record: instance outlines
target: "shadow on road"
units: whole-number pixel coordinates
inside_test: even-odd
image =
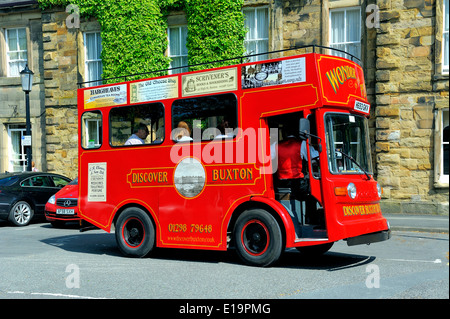
[[[319,269],[330,271],[336,271],[359,266],[373,262],[376,257],[362,255],[342,253],[330,251],[323,255],[314,257],[306,256],[303,255],[295,249],[287,249],[276,264],[272,267],[278,268]],[[123,256],[117,247],[114,234],[91,232],[81,233],[74,229],[74,234],[48,238],[41,240],[44,243],[71,252],[113,256],[123,258],[128,258]],[[233,248],[226,251],[191,250],[187,249],[157,248],[151,254],[149,258],[175,262],[212,263],[218,263],[237,264],[245,266],[237,256]]]

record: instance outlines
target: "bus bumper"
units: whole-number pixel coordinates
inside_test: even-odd
[[[391,232],[390,228],[387,230],[376,232],[362,235],[354,237],[348,238],[346,239],[348,247],[349,246],[351,246],[363,244],[367,244],[384,241],[389,239],[391,236]]]

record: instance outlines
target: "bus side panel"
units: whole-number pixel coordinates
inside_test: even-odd
[[[190,197],[182,194],[174,187],[165,188],[160,190],[159,218],[161,231],[158,237],[157,245],[160,247],[169,247],[199,249],[209,249],[213,250],[222,249],[226,249],[226,243],[221,242],[220,225],[220,221],[222,214],[223,205],[220,190],[207,186],[202,189],[198,195]]]
[[[117,211],[126,205],[131,204],[144,207],[157,222],[159,188],[168,186],[171,178],[170,170],[161,162],[163,147],[151,147],[130,148],[117,150],[113,149],[102,151],[91,151],[83,153],[80,157],[80,209],[84,218],[103,229],[108,230]],[[148,159],[151,153],[152,159]]]

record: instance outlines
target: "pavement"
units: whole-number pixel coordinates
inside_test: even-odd
[[[413,231],[424,232],[445,233],[449,234],[449,216],[439,215],[418,215],[396,214],[382,214],[388,221],[392,231]]]

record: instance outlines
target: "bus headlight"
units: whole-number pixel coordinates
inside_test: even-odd
[[[356,187],[353,183],[349,183],[347,187],[347,192],[350,198],[355,199],[356,197],[357,192]]]
[[[377,186],[378,197],[379,195],[380,199],[382,194],[383,192],[383,191],[382,187],[377,183],[376,187]]]

